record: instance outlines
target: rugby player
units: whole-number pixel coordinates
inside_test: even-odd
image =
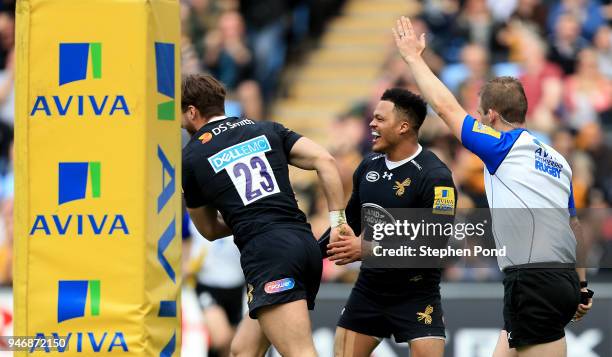
[[[425,208],[449,221],[453,221],[456,199],[456,193],[450,170],[437,156],[418,143],[418,132],[426,116],[426,105],[422,98],[407,90],[395,88],[385,91],[375,109],[370,126],[374,137],[372,147],[375,154],[365,157],[353,175],[353,191],[346,208],[347,220],[355,232],[361,232],[361,210],[364,205],[371,206],[375,205],[384,208]],[[383,338],[394,337],[396,342],[409,342],[412,357],[443,357],[445,334],[439,284],[442,272],[437,268],[408,269],[404,268],[375,268],[362,265],[358,278],[338,322],[335,340],[335,357],[369,356]],[[328,244],[330,259],[341,265],[360,259],[362,239],[340,235],[339,240]]]
[[[261,356],[271,343],[284,356],[316,356],[311,334],[311,327],[307,309],[313,309],[322,274],[322,257],[305,216],[299,209],[288,177],[288,164],[309,170],[316,170],[328,203],[333,238],[337,239],[340,230],[353,234],[345,220],[343,205],[343,188],[333,157],[322,147],[274,122],[255,122],[248,119],[224,117],[225,88],[211,76],[198,74],[185,77],[182,84],[182,125],[193,137],[183,150],[182,182],[187,209],[196,228],[207,240],[215,240],[232,234],[241,254],[240,260],[247,285],[249,316],[241,322],[231,347],[231,354],[239,356]]]
[[[481,158],[485,165],[484,173],[486,193],[493,220],[493,231],[497,246],[508,246],[507,256],[498,258],[498,263],[504,274],[504,326],[494,353],[495,357],[510,356],[566,356],[565,326],[573,319],[580,320],[592,306],[592,291],[586,289],[586,270],[576,266],[577,248],[582,237],[575,210],[571,183],[572,171],[564,157],[551,147],[540,142],[524,128],[527,102],[522,85],[515,78],[503,77],[492,79],[481,90],[479,107],[480,121],[465,112],[451,93],[431,71],[421,56],[426,46],[425,33],[418,37],[408,19],[402,16],[392,31],[400,54],[408,65],[422,94],[429,104],[466,148]],[[531,235],[515,236],[513,231],[525,225],[533,231]],[[541,217],[554,218],[557,211],[564,213],[558,221],[547,222]],[[516,219],[522,212],[528,213],[527,220]]]

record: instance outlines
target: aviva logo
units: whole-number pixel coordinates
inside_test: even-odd
[[[173,43],[168,43],[156,42],[155,45],[156,70],[157,92],[165,96],[168,100],[158,104],[157,109],[157,116],[158,120],[175,120],[175,58],[174,54],[175,46]]]
[[[60,43],[60,51],[59,85],[61,86],[65,84],[81,80],[87,79],[87,71],[89,63],[91,63],[91,77],[94,79],[100,79],[102,74],[102,43]]]
[[[67,207],[59,212],[55,211],[51,214],[38,214],[34,217],[29,236],[50,236],[54,235],[65,236],[91,236],[106,236],[129,235],[129,229],[123,214],[111,212],[95,213],[73,213],[69,202],[88,198],[101,198],[101,162],[60,162],[58,168],[58,205]]]
[[[62,353],[66,352],[73,356],[74,352],[90,356],[94,353],[130,352],[123,331],[117,331],[117,327],[113,325],[113,331],[108,331],[98,328],[87,331],[66,331],[66,326],[61,333],[56,331],[48,332],[37,332],[34,338],[43,340],[50,339],[57,339],[62,336],[66,344],[62,346],[57,346],[52,349],[50,345],[30,346],[29,355],[37,351],[48,353]],[[58,289],[57,322],[61,323],[67,320],[84,317],[88,314],[94,316],[100,316],[101,285],[100,280],[59,280]],[[70,322],[64,325],[70,326]]]
[[[99,316],[100,312],[100,307],[101,287],[100,280],[60,280],[58,284],[58,312],[57,319],[58,323],[71,319],[85,316],[85,310],[87,303],[87,297],[89,294],[89,308],[91,316]]]
[[[101,162],[59,162],[59,186],[58,195],[59,205],[76,200],[84,199],[86,196],[88,180],[90,184],[90,193],[92,198],[99,198],[101,194]]]
[[[49,95],[37,95],[34,99],[30,112],[30,117],[45,117],[49,118],[68,117],[100,117],[131,116],[130,110],[125,96],[120,93],[96,93],[92,92],[84,93],[79,91],[80,86],[68,84],[89,79],[102,80],[102,43],[59,43],[59,86],[68,89],[61,91],[64,93],[49,93]],[[104,88],[104,82],[100,86]],[[71,93],[66,93],[69,89]]]

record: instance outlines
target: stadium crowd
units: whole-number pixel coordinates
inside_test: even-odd
[[[586,239],[591,251],[589,265],[612,267],[612,217],[606,211],[612,203],[612,6],[609,0],[547,0],[422,0],[418,16],[412,15],[417,32],[427,32],[429,48],[426,55],[429,64],[470,113],[477,114],[479,88],[492,76],[513,75],[523,82],[529,105],[528,128],[543,141],[550,144],[570,161],[574,173],[573,182],[576,205],[582,212]],[[275,98],[284,94],[283,70],[301,60],[306,52],[313,50],[328,21],[340,12],[344,0],[183,0],[181,4],[182,37],[181,42],[182,73],[210,72],[228,87],[227,114],[258,120],[266,120]],[[12,146],[14,113],[14,0],[0,0],[0,284],[10,285],[11,279],[13,180]],[[335,155],[344,181],[347,198],[351,188],[353,171],[370,146],[371,139],[368,126],[375,105],[386,88],[398,86],[418,92],[414,82],[395,49],[390,34],[385,63],[369,94],[348,108],[329,124],[329,135],[335,137],[331,149]],[[458,208],[486,207],[482,161],[461,146],[431,112],[421,131],[421,143],[429,147],[450,167],[459,191]],[[304,204],[315,235],[321,234],[328,226],[326,207],[322,193],[314,184],[297,192]],[[490,268],[470,269],[449,268],[444,272],[447,280],[495,280],[501,276],[493,260]],[[352,281],[357,274],[356,265],[340,268],[326,261],[325,281]]]

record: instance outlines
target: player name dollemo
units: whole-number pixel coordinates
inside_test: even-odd
[[[379,257],[430,257],[443,259],[447,257],[469,257],[473,256],[490,257],[503,257],[507,255],[506,246],[499,248],[487,248],[477,245],[470,248],[455,248],[448,246],[445,248],[432,248],[428,246],[413,247],[403,246],[395,248],[385,248],[379,245],[374,247],[372,252],[374,256]]]

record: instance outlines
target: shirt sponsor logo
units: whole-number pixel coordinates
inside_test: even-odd
[[[295,285],[294,279],[292,278],[285,278],[279,280],[273,281],[266,283],[264,287],[264,291],[268,294],[273,294],[293,289]]]
[[[440,186],[434,186],[434,200],[432,213],[437,214],[453,215],[455,207],[455,199],[454,190],[452,187]]]
[[[272,150],[269,142],[265,135],[262,135],[241,143],[234,145],[219,152],[208,158],[209,163],[211,164],[216,174],[225,168],[225,167],[242,158],[259,153],[264,153]]]
[[[255,122],[249,119],[245,119],[235,122],[228,121],[220,124],[214,128],[213,127],[212,131],[214,135],[218,135],[228,130],[248,125],[253,125],[256,123]]]
[[[213,135],[209,132],[207,132],[203,134],[198,138],[200,140],[202,144],[204,144],[210,141],[213,137]]]
[[[377,172],[375,171],[371,171],[366,174],[366,180],[370,182],[375,182],[379,180],[380,176],[381,175]]]
[[[498,131],[492,128],[477,121],[475,121],[472,130],[474,132],[483,134],[487,135],[500,139],[501,135],[502,134]]]

